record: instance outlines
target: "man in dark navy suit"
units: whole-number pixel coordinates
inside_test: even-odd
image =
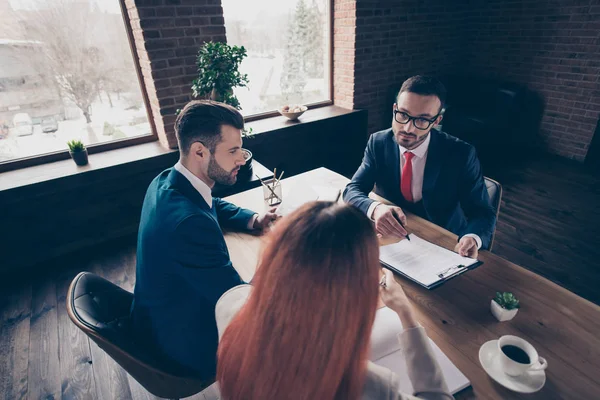
[[[217,300],[227,290],[243,282],[231,263],[222,229],[248,231],[265,229],[276,217],[274,213],[267,213],[260,216],[252,211],[240,208],[221,199],[212,197],[211,190],[215,183],[231,185],[236,182],[238,171],[245,161],[242,151],[241,131],[244,125],[243,117],[237,110],[225,104],[207,101],[194,101],[187,104],[178,116],[175,125],[181,159],[175,166],[164,171],[150,184],[144,200],[138,237],[136,279],[132,309],[132,325],[137,339],[175,371],[187,371],[208,382],[214,380],[216,368],[216,353],[218,338],[214,311]]]
[[[393,106],[392,128],[375,133],[369,139],[362,163],[344,192],[344,200],[356,206],[374,220],[377,231],[383,235],[406,236],[406,219],[403,209],[420,216],[458,235],[459,239],[456,249],[462,256],[477,257],[479,248],[488,248],[496,222],[495,212],[490,204],[479,161],[474,147],[452,136],[432,128],[441,122],[445,98],[445,88],[436,78],[415,75],[404,82]],[[368,194],[374,187],[377,194],[393,202],[396,206],[387,206],[369,198]]]

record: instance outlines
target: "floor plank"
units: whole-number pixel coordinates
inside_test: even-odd
[[[62,274],[58,277],[56,286],[57,292],[57,302],[59,337],[61,343],[60,350],[60,362],[62,383],[61,390],[63,400],[84,400],[88,399],[92,400],[96,398],[96,392],[95,383],[93,377],[93,367],[90,346],[88,337],[71,321],[67,313],[66,304],[66,296],[68,288],[73,278],[77,275],[78,271],[70,271]]]
[[[128,375],[124,369],[101,349],[100,349],[96,343],[90,340],[91,355],[93,363],[94,379],[96,387],[97,399],[132,399],[132,394],[129,383]],[[117,279],[113,271],[114,269],[109,267],[115,262],[113,256],[107,256],[106,258],[93,263],[90,269],[91,272],[110,280],[115,283]]]
[[[59,347],[56,288],[54,279],[44,279],[43,281],[33,283],[32,290],[32,307],[30,335],[28,379],[28,399],[61,399],[61,383],[59,357]],[[62,345],[68,345],[68,341],[64,341]]]
[[[11,399],[23,399],[27,398],[28,384],[29,350],[30,332],[30,323],[32,300],[32,292],[31,283],[15,288],[0,288],[1,295],[0,300],[0,398]]]
[[[132,399],[132,395],[130,389],[126,372],[120,366],[92,341],[90,341],[91,356],[93,364],[94,381],[96,389],[96,399],[124,399],[122,400]]]
[[[132,396],[132,400],[160,400],[160,398],[155,396],[150,393],[138,382],[129,374],[127,376]]]

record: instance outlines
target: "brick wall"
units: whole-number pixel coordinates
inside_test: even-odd
[[[333,53],[334,95],[334,103],[342,107],[350,109],[354,109],[355,55],[356,25],[356,0],[334,0],[333,29],[334,33],[333,42]]]
[[[549,151],[582,161],[589,146],[600,111],[600,3],[596,0],[564,2],[549,0],[430,1],[402,0],[334,0],[334,103],[347,108],[363,108],[369,110],[369,133],[390,126],[393,95],[405,78],[418,73],[438,74],[469,73],[522,83],[539,92],[547,102],[540,138]],[[172,148],[176,146],[173,130],[174,112],[190,99],[192,81],[196,75],[195,56],[200,45],[206,41],[227,41],[221,0],[122,0],[127,8],[135,42],[159,137],[164,144]]]
[[[124,0],[130,20],[135,44],[159,139],[166,146],[172,148],[178,147],[173,132],[173,125],[175,118],[175,112],[191,99],[191,84],[196,75],[195,59],[199,48],[205,41],[226,41],[223,13],[220,0]]]
[[[545,148],[553,153],[583,161],[591,142],[600,113],[600,2],[596,0],[589,1],[511,0],[493,0],[476,4],[469,23],[467,61],[463,66],[465,72],[494,77],[521,83],[540,93],[546,101],[546,107],[541,126],[540,139]]]
[[[369,131],[373,132],[390,126],[392,95],[406,77],[420,73],[439,75],[456,73],[476,75],[520,83],[541,94],[547,104],[539,133],[540,143],[548,152],[583,161],[592,139],[600,111],[600,4],[597,0],[562,2],[550,0],[495,0],[471,2],[362,0],[356,3],[356,37],[354,61],[354,95],[352,104],[356,108],[366,108],[369,112]]]
[[[369,112],[369,131],[374,132],[391,126],[393,93],[398,91],[402,82],[407,78],[416,74],[443,74],[453,72],[462,62],[460,55],[464,40],[462,27],[467,17],[464,5],[446,1],[404,1],[362,0],[357,2],[356,52],[355,63],[355,108],[366,108]]]

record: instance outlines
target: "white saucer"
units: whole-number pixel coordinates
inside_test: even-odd
[[[498,340],[491,340],[482,345],[479,352],[479,360],[484,369],[490,377],[503,386],[511,390],[522,393],[531,393],[539,391],[544,385],[546,380],[546,376],[544,371],[529,371],[520,376],[512,377],[505,374],[501,368],[498,346]]]

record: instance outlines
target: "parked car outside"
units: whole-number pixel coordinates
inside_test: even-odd
[[[34,130],[31,118],[27,113],[17,113],[13,118],[13,123],[17,136],[21,136],[32,135]]]
[[[8,137],[9,132],[9,128],[8,124],[4,121],[0,121],[0,139],[4,139],[4,138]]]
[[[58,130],[58,123],[54,117],[50,116],[51,117],[44,117],[41,122],[41,128],[44,133],[54,132]]]

